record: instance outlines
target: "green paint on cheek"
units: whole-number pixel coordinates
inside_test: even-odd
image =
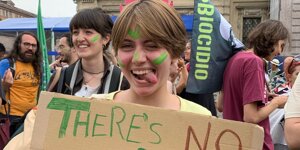
[[[100,37],[100,35],[98,35],[94,36],[91,40],[92,42],[96,42]]]
[[[136,40],[137,39],[140,37],[139,32],[137,30],[133,30],[129,29],[128,31],[128,35],[132,38]]]
[[[121,68],[125,67],[125,66],[121,60],[120,59],[116,59],[118,60],[118,64]]]
[[[139,53],[136,51],[135,51],[133,56],[133,60],[136,61],[139,59]]]
[[[168,53],[166,52],[163,53],[158,57],[152,61],[153,64],[158,65],[162,64],[166,59],[168,57]]]

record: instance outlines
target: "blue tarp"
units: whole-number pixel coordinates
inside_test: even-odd
[[[37,19],[35,18],[8,18],[8,19],[1,21],[0,22],[0,31],[19,31],[32,30],[36,30],[37,28]],[[70,17],[62,17],[58,18],[43,18],[43,23],[45,31],[46,30],[50,30],[56,32],[65,32],[69,31],[69,23],[71,19]]]
[[[0,22],[0,31],[19,31],[32,30],[36,30],[37,26],[37,19],[35,18],[9,18]],[[69,23],[71,19],[70,17],[55,17],[51,18],[43,18],[43,21],[44,29],[56,32],[68,32],[69,30]],[[182,15],[182,19],[188,32],[190,32],[192,31],[193,19],[193,15]],[[112,16],[112,20],[115,21],[117,17],[116,16]]]

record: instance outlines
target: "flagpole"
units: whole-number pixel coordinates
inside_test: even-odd
[[[41,91],[45,91],[50,78],[50,72],[48,58],[47,48],[45,32],[43,25],[42,15],[41,8],[41,0],[38,1],[38,5],[37,28],[37,36],[40,43],[40,48],[42,52],[43,58],[42,70],[42,81],[40,89]]]

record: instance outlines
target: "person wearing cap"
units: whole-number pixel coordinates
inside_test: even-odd
[[[279,67],[282,63],[277,59],[273,59],[273,60],[269,62],[272,64],[270,74],[269,73],[270,79],[270,87],[272,92],[276,92],[273,90],[275,89],[279,86],[285,83],[286,83],[286,82],[285,78],[284,73],[283,71],[279,69]],[[276,94],[278,94],[277,92]]]
[[[278,72],[280,71],[279,67],[281,64],[279,60],[277,59],[272,59],[274,60],[270,61],[271,65],[271,71],[270,78],[273,78],[277,73]]]
[[[284,134],[283,126],[284,122],[284,110],[281,108],[279,108],[275,110],[269,115],[270,125],[270,131],[272,139],[274,146],[274,150],[286,150],[289,148],[288,147],[285,141]],[[288,95],[290,88],[286,86],[286,82],[285,75],[279,68],[283,63],[282,63],[277,59],[272,59],[274,60],[270,61],[271,67],[269,71],[268,72],[270,78],[269,85],[271,89],[271,92],[276,94],[279,95]],[[285,88],[282,90],[278,90],[282,88]],[[285,63],[284,66],[286,65]]]

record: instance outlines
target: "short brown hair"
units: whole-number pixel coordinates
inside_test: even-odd
[[[172,57],[178,58],[185,49],[186,41],[186,32],[184,24],[176,10],[160,0],[136,0],[125,7],[125,8],[116,21],[112,31],[112,45],[117,54],[118,49],[122,43],[121,43],[125,38],[127,34],[129,29],[134,25],[139,28],[140,32],[147,38],[166,48]]]
[[[252,30],[248,36],[247,42],[247,46],[248,48],[252,48],[254,49],[254,53],[260,57],[264,58],[270,55],[274,50],[274,45],[278,43],[279,40],[284,40],[288,39],[289,35],[288,31],[284,25],[279,21],[275,20],[268,20],[263,22],[258,25]]]

